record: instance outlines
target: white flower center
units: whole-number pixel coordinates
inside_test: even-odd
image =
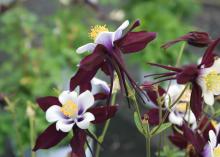
[[[213,70],[207,74],[204,78],[206,86],[208,91],[215,92],[219,92],[220,90],[220,77],[219,73],[215,70]]]
[[[89,32],[89,37],[93,40],[95,40],[98,35],[102,32],[109,32],[108,27],[107,29],[106,25],[97,25],[93,27],[92,26],[90,33]]]
[[[68,100],[61,108],[61,112],[66,116],[72,118],[76,117],[78,112],[78,108],[77,104],[75,104],[72,100]]]

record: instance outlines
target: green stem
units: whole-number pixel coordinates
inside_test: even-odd
[[[178,58],[177,59],[176,66],[179,66],[180,62],[181,59],[183,54],[186,43],[185,41],[181,46],[181,48],[179,52]]]
[[[102,145],[99,145],[103,143],[105,137],[110,124],[110,121],[112,120],[108,119],[105,124],[104,127],[104,128],[101,134],[98,139],[100,143],[100,144],[98,144],[96,148],[96,150],[95,157],[99,157],[100,156],[101,146]],[[112,97],[112,101],[111,104],[115,104],[116,97],[117,93],[113,93]]]
[[[35,133],[34,129],[35,131],[34,126],[34,117],[29,117],[30,132],[30,145],[32,149],[34,145]],[[31,151],[31,157],[35,157],[36,155],[34,151]]]
[[[146,157],[151,157],[151,138],[150,137],[146,137]]]
[[[150,134],[153,134],[158,131],[158,128],[159,130],[161,126],[164,122],[169,114],[169,112],[167,111],[164,116],[162,120],[159,124],[158,127]],[[175,102],[169,106],[171,108],[179,101],[186,90],[188,88],[189,84],[187,84],[179,96],[176,100],[177,101],[173,101]]]

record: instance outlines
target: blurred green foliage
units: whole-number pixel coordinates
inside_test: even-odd
[[[145,1],[139,0],[135,0],[130,2],[135,4],[132,8],[130,4],[128,7],[131,11],[127,13],[134,19],[139,18],[142,23],[141,28],[146,30],[151,31],[157,32],[157,39],[146,48],[143,53],[141,53],[138,55],[132,55],[132,61],[141,63],[144,68],[146,68],[146,62],[155,62],[169,64],[175,64],[181,44],[179,44],[167,50],[166,52],[161,49],[161,45],[170,40],[172,40],[193,30],[192,26],[189,24],[193,17],[192,15],[196,13],[199,9],[199,5],[195,1],[191,0],[149,0]],[[193,56],[188,53],[188,54],[184,56]]]
[[[7,104],[2,103],[0,111],[0,153],[4,153],[5,148],[4,141],[10,139],[12,147],[17,156],[21,156],[25,151],[31,147],[29,118],[26,112],[27,107],[31,104],[35,114],[35,133],[38,134],[44,130],[48,124],[45,120],[43,112],[39,109],[35,103],[35,98],[40,96],[57,95],[57,90],[61,90],[68,87],[68,80],[75,70],[82,56],[75,55],[75,49],[85,43],[89,42],[88,33],[90,26],[99,23],[110,23],[110,28],[117,28],[112,23],[119,25],[122,21],[118,22],[112,21],[105,16],[103,19],[98,12],[82,3],[65,6],[60,6],[53,15],[43,17],[30,10],[27,10],[23,5],[16,6],[0,16],[0,93],[8,98]],[[154,61],[172,64],[175,60],[179,47],[174,48],[167,52],[162,54],[160,48],[161,44],[188,32],[191,28],[187,23],[195,11],[199,6],[192,0],[136,0],[116,1],[100,0],[99,6],[110,9],[120,9],[124,11],[126,19],[133,20],[140,19],[142,23],[141,28],[153,31],[158,32],[158,39],[154,42],[140,54],[135,54],[130,57],[131,63],[136,62],[141,63],[145,67],[145,61]]]

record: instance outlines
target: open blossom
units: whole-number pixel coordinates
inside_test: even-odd
[[[56,128],[58,132],[60,130],[64,132],[69,132],[73,127],[75,125],[82,129],[88,129],[89,125],[91,121],[95,120],[95,118],[93,114],[89,112],[85,112],[94,104],[94,98],[91,92],[90,91],[86,91],[77,96],[77,94],[74,90],[73,92],[67,91],[63,91],[59,96],[59,100],[62,105],[62,107],[57,105],[54,105],[47,109],[46,114],[46,118],[48,122],[56,122]]]
[[[146,114],[148,118],[149,123],[153,125],[158,125],[159,123],[159,108],[158,99],[165,100],[160,102],[164,103],[162,105],[162,114],[165,115],[165,111],[169,113],[167,119],[166,117],[166,121],[168,121],[175,125],[182,126],[184,122],[184,121],[191,125],[193,129],[194,128],[196,127],[196,118],[192,111],[191,111],[189,107],[190,101],[190,96],[191,92],[188,88],[181,97],[179,101],[178,101],[173,105],[173,104],[177,99],[180,95],[184,88],[184,86],[182,85],[174,84],[174,83],[169,87],[168,91],[166,91],[162,88],[159,86],[154,86],[149,83],[144,83],[142,88],[144,89],[149,97],[151,105],[153,108],[149,110]],[[170,104],[174,106],[170,109]]]
[[[52,123],[44,132],[40,134],[36,141],[35,147],[32,149],[35,151],[39,149],[47,149],[52,147],[59,143],[61,140],[67,136],[69,131],[73,131],[74,136],[71,140],[70,144],[72,148],[72,155],[78,157],[85,157],[84,146],[86,142],[86,136],[92,136],[86,132],[91,123],[96,124],[103,123],[108,119],[114,116],[117,110],[117,105],[111,106],[101,106],[93,107],[94,102],[95,100],[93,94],[87,90],[78,95],[73,91],[65,91],[60,94],[59,97],[49,96],[36,99],[39,106],[46,114],[46,120]]]
[[[218,133],[217,135],[213,130],[210,130],[209,133],[209,140],[204,149],[203,154],[204,157],[219,157],[220,155],[220,143],[219,145],[217,137]]]
[[[204,100],[206,104],[211,105],[215,104],[214,103],[214,95],[219,95],[220,93],[220,58],[216,59],[211,67],[206,68],[202,68],[200,69],[200,73],[197,79],[198,84],[201,86]]]
[[[106,26],[97,26],[93,27],[89,35],[94,41],[94,43],[89,43],[77,49],[77,53],[82,53],[86,51],[90,51],[92,53],[87,56],[81,60],[79,64],[79,68],[75,75],[71,78],[70,85],[70,89],[73,90],[78,86],[82,87],[91,83],[91,81],[99,70],[102,70],[106,75],[110,77],[110,92],[108,102],[110,102],[112,92],[114,76],[115,71],[119,77],[119,80],[121,89],[125,95],[128,95],[128,91],[127,87],[126,82],[129,82],[134,89],[140,93],[139,87],[126,70],[122,54],[125,54],[137,52],[145,48],[151,41],[155,39],[157,33],[144,31],[134,32],[132,30],[140,25],[140,22],[137,20],[127,31],[123,31],[128,27],[129,23],[128,21],[125,21],[116,31],[112,32],[109,31]]]
[[[198,65],[194,64],[186,65],[182,67],[175,67],[163,65],[159,64],[149,63],[150,65],[160,67],[164,69],[169,70],[170,72],[159,74],[154,74],[160,76],[156,78],[164,78],[161,80],[157,82],[160,82],[168,80],[176,80],[178,84],[182,84],[191,83],[192,85],[192,90],[190,102],[190,106],[193,112],[197,118],[201,116],[202,111],[203,107],[203,100],[202,98],[204,97],[206,103],[210,105],[214,104],[214,96],[212,95],[218,95],[219,93],[219,87],[218,82],[219,78],[218,73],[219,75],[218,58],[216,61],[216,56],[214,52],[214,50],[220,42],[220,37],[212,42],[211,42],[203,55],[201,61]]]
[[[184,121],[185,121],[190,124],[192,124],[195,129],[196,125],[196,118],[192,111],[191,110],[189,104],[190,106],[190,101],[191,93],[190,89],[186,89],[186,90],[183,94],[180,99],[171,109],[171,111],[168,118],[170,122],[179,126],[182,126]],[[169,88],[166,95],[165,96],[165,105],[168,109],[169,107],[169,105],[174,103],[180,95],[184,88],[184,85],[172,84]]]
[[[127,28],[129,24],[129,21],[127,20],[114,32],[110,32],[106,26],[107,25],[100,26],[102,25],[98,25],[92,28],[90,33],[89,34],[90,38],[94,40],[94,43],[89,43],[80,47],[75,51],[78,53],[84,53],[86,51],[90,51],[90,52],[94,51],[95,47],[99,44],[101,44],[105,46],[109,51],[113,51],[112,50],[114,46],[114,42],[122,37],[122,34],[123,30]]]

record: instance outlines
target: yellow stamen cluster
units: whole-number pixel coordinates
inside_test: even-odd
[[[95,38],[100,34],[98,33],[105,32],[109,32],[108,27],[107,29],[106,25],[97,25],[93,27],[92,26],[90,33],[89,32],[89,37],[93,40],[97,39]]]
[[[218,122],[214,120],[211,120],[211,124],[215,127],[213,128],[217,128],[218,124]]]
[[[68,100],[61,108],[61,112],[66,116],[72,118],[76,116],[78,111],[78,107],[72,100]]]
[[[214,149],[213,152],[214,157],[220,157],[220,147],[218,147]]]
[[[179,101],[177,105],[176,104],[176,109],[181,112],[186,112],[187,108],[188,105],[190,101],[191,91],[192,90],[187,89],[182,96]]]
[[[214,92],[216,92],[220,91],[220,76],[217,72],[217,71],[214,70],[212,71],[204,77],[204,79],[206,84],[207,90]]]

